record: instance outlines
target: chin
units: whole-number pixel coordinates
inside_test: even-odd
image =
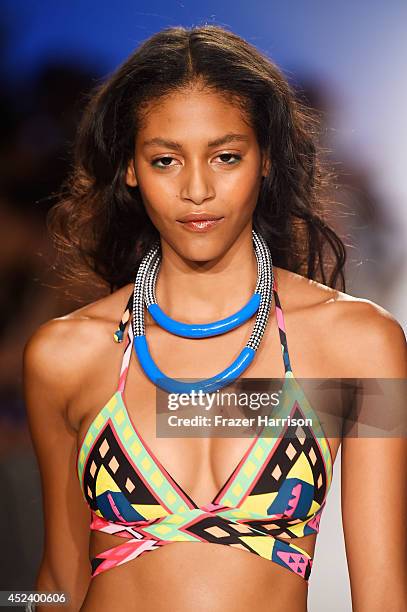
[[[181,242],[174,246],[179,256],[188,261],[200,263],[208,262],[216,259],[223,255],[224,251],[224,245],[223,241],[210,239],[207,238],[203,239],[201,238],[197,240],[194,236],[190,239],[186,241],[185,237]]]
[[[194,248],[188,249],[182,248],[180,251],[180,255],[185,259],[192,262],[201,263],[209,262],[218,258],[223,254],[223,249],[219,248],[205,248],[201,246],[200,248]]]

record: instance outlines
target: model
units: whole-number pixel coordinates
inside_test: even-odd
[[[294,417],[316,414],[296,383],[297,378],[406,378],[406,340],[400,324],[379,305],[346,294],[343,275],[345,245],[324,220],[324,200],[330,176],[320,157],[315,114],[300,103],[277,67],[249,43],[220,26],[166,28],[145,41],[91,97],[79,129],[74,169],[61,202],[50,213],[49,226],[74,275],[89,269],[88,282],[104,282],[106,297],[42,325],[27,343],[24,356],[24,378],[28,420],[42,476],[45,530],[44,551],[36,589],[65,592],[71,597],[65,610],[88,612],[220,612],[305,612],[317,531],[331,484],[334,459],[342,442],[342,512],[354,611],[359,612],[406,611],[407,571],[405,521],[407,507],[404,471],[407,457],[405,440],[330,437],[315,417],[312,426],[281,426],[276,436],[156,436],[156,390],[177,395],[221,390],[241,378],[282,379],[288,393],[277,414]]]

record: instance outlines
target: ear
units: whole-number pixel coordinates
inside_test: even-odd
[[[265,177],[270,172],[271,168],[271,161],[268,156],[267,157],[265,153],[263,156],[262,167],[262,176]]]
[[[134,165],[134,161],[132,158],[129,162],[127,169],[126,176],[126,183],[127,185],[132,187],[136,187],[138,183],[137,180],[135,173]]]

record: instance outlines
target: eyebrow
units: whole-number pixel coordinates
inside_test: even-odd
[[[249,141],[249,136],[244,134],[234,133],[229,133],[219,138],[208,142],[207,145],[209,147],[219,146],[225,144],[236,141],[241,141],[245,142]],[[163,146],[174,149],[180,150],[183,148],[181,144],[175,141],[168,140],[161,138],[157,137],[143,142],[143,146],[156,145]]]

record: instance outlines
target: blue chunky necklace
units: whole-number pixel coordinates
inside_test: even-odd
[[[271,254],[264,239],[253,230],[252,234],[255,252],[258,264],[258,278],[254,295],[246,305],[234,315],[213,323],[198,325],[180,323],[166,316],[158,307],[155,296],[155,284],[161,259],[161,251],[159,242],[155,243],[142,260],[138,269],[134,285],[132,326],[134,348],[140,364],[145,373],[153,383],[165,391],[173,393],[210,392],[215,391],[233,382],[247,369],[254,358],[265,331],[272,301],[273,273]],[[182,336],[200,338],[221,334],[240,325],[257,311],[256,319],[252,333],[246,345],[231,365],[218,374],[210,378],[187,382],[167,377],[156,365],[152,358],[147,345],[145,330],[144,309],[145,304],[157,323],[167,330]],[[115,335],[116,341],[121,341],[123,332],[120,328]]]
[[[253,295],[247,303],[247,304],[234,314],[226,318],[214,322],[201,324],[188,324],[177,321],[166,315],[158,305],[155,291],[157,278],[161,262],[161,257],[158,250],[154,259],[151,264],[150,273],[147,279],[144,300],[148,311],[156,322],[161,327],[171,333],[179,336],[191,338],[203,338],[223,334],[241,325],[245,322],[259,309],[261,298],[262,265],[259,250],[255,248],[255,253],[257,261],[258,275],[256,287]]]

